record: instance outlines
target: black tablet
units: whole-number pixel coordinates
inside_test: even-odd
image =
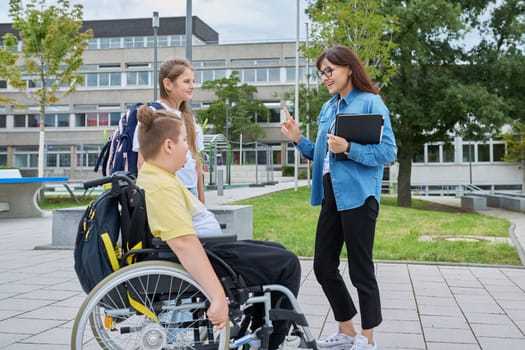
[[[347,141],[362,144],[378,144],[381,142],[384,122],[383,115],[379,114],[336,114],[335,129],[335,135],[345,138]],[[336,159],[346,159],[347,157],[342,153],[336,154]]]

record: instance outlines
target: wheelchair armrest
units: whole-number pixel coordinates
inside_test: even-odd
[[[230,234],[226,235],[222,235],[205,237],[199,237],[199,239],[203,245],[207,243],[229,242],[232,242],[237,241],[237,235],[235,234]],[[163,247],[168,247],[167,243],[159,238],[157,237],[153,237],[152,240],[152,247],[157,248],[157,249]]]
[[[232,242],[237,241],[237,235],[235,234],[226,234],[228,235],[223,235],[204,237],[199,237],[200,240],[202,244],[211,243],[228,242]]]

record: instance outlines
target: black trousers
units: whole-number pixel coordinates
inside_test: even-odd
[[[373,249],[376,221],[379,209],[378,203],[374,197],[368,197],[362,207],[356,208],[339,212],[336,206],[330,174],[329,173],[323,176],[324,196],[318,221],[315,244],[314,269],[317,280],[320,284],[331,306],[336,321],[343,322],[351,319],[356,315],[357,310],[339,271],[340,255],[343,245],[346,244],[350,279],[353,285],[357,289],[361,318],[361,325],[363,329],[369,329],[378,326],[382,320],[379,290],[375,275],[373,260]]]
[[[208,243],[204,246],[224,260],[235,271],[242,276],[245,282],[249,286],[255,286],[267,284],[277,284],[285,286],[297,297],[299,291],[301,275],[301,268],[299,260],[295,254],[287,250],[280,244],[273,242],[250,240],[241,240],[232,242],[224,242]],[[274,321],[273,326],[274,330],[270,337],[269,348],[271,350],[277,349],[283,341],[288,333],[290,326],[290,321]],[[256,308],[254,315],[254,328],[260,326],[264,317],[262,304]],[[293,308],[286,297],[284,299],[280,307],[290,309]],[[272,296],[272,303],[278,299]]]

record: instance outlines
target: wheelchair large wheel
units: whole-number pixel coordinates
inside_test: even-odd
[[[71,349],[145,349],[149,350],[166,349],[213,349],[224,350],[229,348],[229,323],[220,331],[216,330],[206,316],[206,311],[209,305],[209,299],[203,290],[179,264],[165,261],[149,261],[138,263],[122,268],[104,279],[90,292],[82,304],[74,322],[71,339]]]

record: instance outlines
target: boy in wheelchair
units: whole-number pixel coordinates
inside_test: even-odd
[[[201,286],[209,296],[211,302],[207,312],[209,320],[218,328],[222,328],[229,320],[227,299],[223,288],[198,237],[218,235],[222,234],[219,224],[215,218],[196,197],[185,188],[174,173],[185,164],[187,146],[184,122],[173,113],[163,110],[153,110],[146,106],[140,106],[137,115],[139,122],[138,136],[141,152],[145,161],[138,174],[137,183],[145,192],[148,221],[152,234],[166,242],[182,265]],[[226,262],[244,281],[247,286],[278,284],[287,287],[296,297],[299,289],[301,272],[298,257],[277,243],[249,240],[245,241],[218,242],[206,244],[207,248]],[[273,331],[270,337],[268,346],[270,350],[277,349],[288,333],[291,323],[286,320],[273,321]],[[251,327],[257,327],[257,318],[262,323],[262,310],[259,310]],[[280,308],[291,308],[285,297]]]

